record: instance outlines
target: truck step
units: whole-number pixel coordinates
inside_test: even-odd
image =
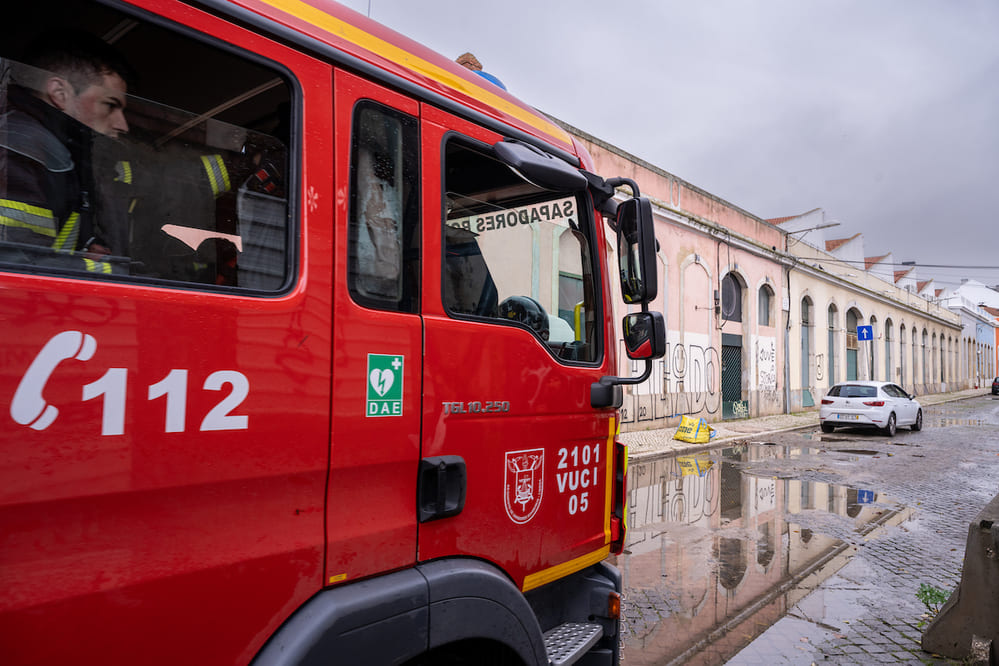
[[[599,624],[577,623],[569,622],[553,628],[544,634],[547,655],[551,666],[568,666],[575,663],[591,648],[596,644],[603,634],[603,629]]]

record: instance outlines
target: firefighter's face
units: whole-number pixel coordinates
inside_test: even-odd
[[[114,138],[128,131],[128,125],[124,115],[126,101],[127,85],[119,75],[114,73],[103,73],[99,82],[91,83],[78,94],[67,82],[54,100],[55,105],[64,112],[97,132]]]

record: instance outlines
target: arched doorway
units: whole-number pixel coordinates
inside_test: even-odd
[[[814,401],[811,396],[810,388],[811,382],[812,351],[811,346],[812,306],[812,300],[806,296],[801,301],[800,331],[801,343],[800,375],[802,394],[802,406],[807,407],[814,406]]]
[[[893,323],[891,319],[887,318],[884,325],[884,337],[885,381],[892,381],[894,376],[892,361]]]
[[[868,358],[868,378],[872,380],[877,380],[879,372],[877,348],[874,341],[878,338],[877,321],[876,317],[872,315],[869,322],[872,332],[872,337],[866,346]]]
[[[828,384],[830,387],[836,383],[836,357],[837,337],[836,333],[838,328],[838,311],[835,304],[830,304],[827,313],[827,343],[828,365]]]
[[[859,321],[861,321],[861,315],[856,309],[852,308],[847,311],[846,318],[846,380],[851,381],[858,380],[858,355],[859,347],[857,337],[857,329]]]
[[[736,404],[748,407],[742,403],[743,375],[743,297],[745,287],[735,273],[727,273],[722,280],[721,314],[722,318],[721,382],[723,411],[723,418],[731,418],[748,415],[735,408]],[[739,323],[737,327],[726,327],[727,322]]]
[[[905,388],[906,376],[906,328],[903,322],[899,327],[899,332],[900,352],[899,356],[900,368],[899,384]]]

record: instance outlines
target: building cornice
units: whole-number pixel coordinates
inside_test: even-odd
[[[674,207],[654,197],[649,197],[654,213],[663,219],[708,237],[728,242],[733,247],[757,256],[772,260],[788,270],[795,270],[887,306],[936,322],[941,325],[958,331],[962,328],[959,321],[950,321],[929,311],[932,302],[910,292],[905,292],[908,296],[919,299],[922,303],[914,304],[899,300],[820,268],[820,257],[813,258],[814,263],[809,263],[809,259],[761,243],[713,222]],[[868,274],[872,278],[881,279],[876,276]],[[944,312],[949,312],[944,308],[940,308]]]

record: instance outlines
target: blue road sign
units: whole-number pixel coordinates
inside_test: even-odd
[[[858,498],[857,500],[858,504],[873,504],[875,501],[875,492],[871,490],[867,490],[859,489],[858,492]]]
[[[873,339],[873,326],[857,326],[857,337],[858,341],[868,341]]]

